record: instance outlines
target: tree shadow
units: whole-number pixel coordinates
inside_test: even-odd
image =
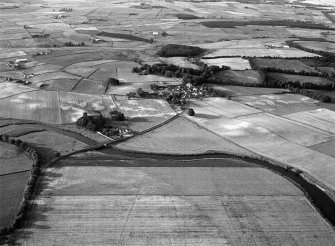
[[[209,114],[197,113],[195,113],[195,116],[199,118],[212,119],[218,119],[222,118],[221,116],[217,116]]]

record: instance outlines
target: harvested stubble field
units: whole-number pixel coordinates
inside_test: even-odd
[[[329,156],[307,148],[287,140],[264,127],[237,118],[229,119],[217,113],[211,113],[210,115],[202,116],[202,114],[193,116],[186,116],[191,120],[205,128],[240,146],[260,155],[301,170],[306,172],[318,180],[322,180],[323,183],[331,189],[335,189],[335,173],[333,164],[335,159]],[[270,122],[266,127],[272,128],[280,134],[285,136],[291,129],[285,129],[284,133],[280,127],[273,127]],[[314,141],[313,136],[306,136],[310,133],[306,130],[304,133],[305,137],[300,138],[302,143],[307,142],[311,143]],[[202,108],[193,107],[196,112]],[[318,166],[314,164],[318,162]],[[297,129],[296,125],[294,128]]]
[[[40,90],[20,94],[0,100],[0,116],[8,118],[33,120],[33,121],[57,124],[66,124],[75,122],[84,112],[97,111],[101,111],[107,117],[109,112],[116,109],[115,103],[110,95],[84,94],[68,92],[63,92]]]
[[[201,154],[215,152],[220,152],[236,154],[244,156],[251,156],[254,154],[247,150],[236,145],[200,127],[183,117],[178,117],[172,121],[156,129],[142,135],[135,137],[116,145],[115,147],[122,150],[140,152],[162,154],[178,154],[182,155],[195,154]]]
[[[300,61],[299,60],[295,60],[271,59],[261,58],[257,58],[255,59],[251,59],[252,63],[258,68],[263,68],[287,70],[292,70],[298,73],[299,72],[311,72],[318,73],[316,72],[318,71],[311,67],[306,65]]]
[[[299,189],[287,180],[265,169],[243,161],[230,159],[202,159],[192,160],[192,164],[184,161],[145,159],[110,157],[96,154],[79,156],[65,160],[48,169],[43,177],[41,191],[33,203],[30,219],[25,228],[19,230],[14,236],[17,243],[38,245],[70,243],[72,245],[95,244],[153,245],[203,245],[204,243],[214,245],[245,245],[251,242],[262,244],[278,244],[284,242],[288,244],[331,244],[335,237],[333,230],[318,213]],[[129,160],[131,167],[124,166]]]
[[[335,158],[335,151],[334,153],[335,145],[335,139],[322,143],[311,146],[309,148],[332,157]]]
[[[314,127],[322,130],[327,132],[335,134],[335,128],[334,130],[335,120],[335,113],[334,111],[322,108],[317,108],[319,109],[315,109],[288,114],[283,115],[283,117]]]
[[[334,135],[329,133],[301,123],[291,120],[286,119],[281,117],[272,115],[267,113],[260,113],[244,116],[238,117],[238,119],[249,122],[258,126],[265,128],[278,135],[285,139],[303,146],[309,146],[317,144],[328,141],[334,137]]]
[[[75,122],[78,118],[82,116],[84,112],[100,111],[103,115],[107,117],[109,116],[109,112],[115,110],[116,106],[113,99],[110,95],[101,95],[87,94],[73,93],[59,92],[59,98],[62,124]]]
[[[39,90],[41,91],[35,91],[24,93],[3,99],[0,100],[0,117],[32,120],[42,122],[57,123],[61,123],[59,108],[59,101],[57,92],[47,91]]]
[[[36,89],[26,86],[22,85],[12,82],[4,82],[0,83],[0,99],[12,96],[17,94],[21,94],[22,93],[36,90]]]
[[[213,97],[209,98],[206,98],[200,101],[198,100],[192,100],[190,103],[190,107],[194,109],[196,113],[197,117],[206,119],[207,118],[208,120],[212,119],[214,120],[222,116],[226,118],[234,118],[240,116],[259,113],[262,112],[257,109],[248,106],[234,101],[229,100],[219,97]]]
[[[319,107],[315,104],[319,101],[307,97],[295,94],[269,94],[267,95],[263,95],[241,96],[235,97],[234,100],[269,113],[277,115],[282,115],[310,110],[316,109]]]
[[[227,71],[222,71],[217,73],[213,75],[214,79],[216,77],[221,79],[222,80],[222,84],[229,84],[247,86],[258,86],[262,84],[264,79],[264,75],[263,77],[258,71],[254,70],[236,71],[230,70],[225,70]]]
[[[176,115],[175,111],[171,108],[167,102],[162,100],[156,99],[142,99],[138,100],[120,100],[115,102],[119,111],[121,111],[128,119],[128,127],[132,130],[136,132],[140,132],[151,128],[163,122]]]

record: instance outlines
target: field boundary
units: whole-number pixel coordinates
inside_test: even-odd
[[[31,147],[26,143],[21,141],[22,140],[17,140],[9,138],[9,136],[5,134],[0,134],[0,141],[9,143],[18,147],[33,161],[31,169],[23,172],[31,171],[29,176],[23,193],[23,197],[16,211],[17,211],[15,217],[9,226],[0,227],[0,236],[5,235],[13,231],[19,227],[24,220],[27,212],[29,209],[29,203],[33,195],[33,191],[36,185],[37,179],[40,173],[40,158],[36,150]]]

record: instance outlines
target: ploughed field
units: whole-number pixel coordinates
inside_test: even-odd
[[[13,236],[15,243],[31,245],[62,245],[66,244],[77,245],[91,244],[108,245],[114,244],[129,245],[205,245],[274,245],[286,243],[292,245],[332,245],[335,241],[335,234],[332,228],[319,214],[300,190],[288,180],[268,170],[251,163],[234,159],[210,159],[202,158],[183,160],[174,160],[169,158],[155,159],[150,156],[138,158],[121,155],[106,155],[99,153],[89,153],[75,156],[62,161],[47,169],[42,178],[41,189],[34,201],[29,217],[24,228],[17,231]]]

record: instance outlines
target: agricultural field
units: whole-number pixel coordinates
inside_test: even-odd
[[[257,58],[251,60],[255,67],[265,69],[273,69],[288,70],[292,70],[297,73],[302,72],[309,72],[318,73],[316,72],[318,71],[313,68],[306,65],[300,61],[298,60],[291,60],[275,59]]]
[[[13,145],[4,142],[0,142],[0,156],[1,160],[0,165],[0,174],[3,175],[20,172],[29,171],[32,165],[33,164],[31,159],[22,151],[17,147]]]
[[[18,119],[23,119],[56,124],[61,124],[74,123],[84,112],[101,111],[103,115],[108,116],[109,112],[116,109],[116,105],[110,95],[84,94],[52,91],[40,90],[20,94],[5,98],[0,101],[0,116],[2,117]]]
[[[230,70],[225,70],[227,71],[222,71],[214,74],[213,77],[214,78],[216,77],[222,80],[222,84],[240,85],[243,86],[259,86],[263,83],[264,77],[259,71],[253,70],[238,71]]]
[[[318,55],[293,48],[280,48],[276,49],[258,48],[227,48],[223,49],[220,49],[214,52],[210,53],[206,55],[206,58],[210,58],[231,57],[276,57],[282,58],[299,57],[313,57],[318,56]]]
[[[263,111],[269,113],[276,115],[282,115],[300,112],[304,111],[317,109],[319,107],[315,104],[319,101],[307,97],[295,94],[268,94],[266,95],[239,96],[233,99],[237,101],[252,107]]]
[[[187,60],[185,57],[160,57],[159,60],[163,63],[169,64],[173,64],[177,66],[184,67],[186,67],[194,69],[199,69],[199,66],[196,65]]]
[[[309,148],[332,157],[335,158],[335,154],[334,150],[335,146],[335,139],[322,143],[311,146]]]
[[[267,129],[281,137],[285,139],[298,144],[306,147],[322,143],[328,141],[334,137],[334,135],[324,131],[298,122],[285,119],[281,117],[276,116],[266,113],[258,113],[260,114],[255,114],[238,117],[238,119],[249,122],[256,125]]]
[[[1,83],[0,84],[0,99],[6,98],[14,95],[23,93],[26,92],[33,91],[36,89],[21,85],[11,82],[3,82]]]
[[[1,197],[2,201],[0,204],[1,213],[0,214],[0,227],[9,226],[16,215],[21,201],[23,196],[23,192],[27,183],[30,172],[33,162],[22,150],[15,146],[11,144],[4,142],[0,142],[0,177]]]
[[[64,155],[68,154],[77,150],[83,149],[88,145],[72,137],[67,136],[56,132],[50,131],[42,131],[40,132],[32,132],[23,136],[18,137],[17,139],[20,139],[30,145],[39,153],[41,157],[44,162],[48,161],[56,157],[57,154]]]
[[[254,154],[240,147],[200,127],[183,117],[178,117],[172,121],[156,129],[144,134],[120,143],[115,146],[118,149],[127,151],[142,152],[160,154],[178,154],[182,155],[211,153],[212,152],[220,152],[236,154],[246,156],[251,156]]]
[[[201,61],[210,66],[214,65],[219,66],[228,66],[233,70],[244,70],[251,69],[249,62],[247,59],[239,58],[240,57],[237,57],[233,58],[220,58],[206,59],[202,59]]]
[[[276,94],[280,94],[290,92],[286,89],[272,88],[249,87],[244,86],[224,85],[220,85],[214,84],[212,85],[211,85],[215,90],[222,91],[228,95],[233,96],[231,97],[238,96],[244,96],[257,95]]]
[[[290,114],[287,114],[283,115],[283,117],[311,126],[324,131],[327,132],[335,134],[334,124],[335,120],[335,113],[334,111],[322,108],[318,108],[318,109],[307,110]]]
[[[176,115],[175,111],[172,109],[166,101],[155,99],[142,99],[140,100],[119,100],[115,101],[118,110],[122,112],[128,120],[128,127],[132,130],[136,132],[140,132],[151,128],[163,122]]]
[[[270,130],[273,129],[282,135],[280,126],[273,126],[270,121],[268,125],[262,121],[263,126],[260,126],[254,123],[237,118],[228,118],[218,111],[205,115],[201,112],[202,108],[198,107],[193,107],[195,112],[200,111],[200,113],[193,116],[185,116],[189,119],[212,132],[232,142],[257,154],[302,170],[309,174],[318,180],[322,180],[324,184],[332,189],[335,188],[335,174],[332,163],[334,163],[335,159],[330,156],[321,153],[302,146],[284,138]],[[314,142],[313,133],[309,132],[305,127],[304,137],[301,137],[301,143],[310,144]],[[294,124],[286,121],[282,117],[281,121],[286,123],[284,124]],[[305,137],[311,133],[312,136]],[[297,129],[298,125],[293,127]],[[290,129],[285,128],[288,132]],[[317,161],[318,165],[314,165]]]
[[[234,118],[240,116],[252,114],[260,113],[260,111],[256,109],[234,101],[225,99],[220,97],[210,97],[212,98],[207,98],[200,101],[196,100],[192,100],[190,107],[194,108],[197,113],[197,117],[206,119],[207,117],[215,119],[217,117],[222,116],[226,118]]]
[[[268,78],[283,84],[286,84],[294,82],[299,82],[300,86],[313,89],[320,88],[334,88],[335,84],[334,82],[322,77],[310,76],[295,75],[291,74],[279,73],[267,73]]]
[[[0,176],[1,196],[2,201],[0,205],[1,212],[0,215],[0,227],[5,227],[10,226],[13,220],[18,212],[19,206],[21,202],[23,197],[23,193],[29,177],[30,175],[30,169],[22,172],[6,174]]]
[[[47,91],[39,90],[41,91],[33,91],[24,93],[10,97],[2,99],[0,102],[0,116],[6,118],[23,119],[32,120],[42,122],[54,123],[58,124],[61,123],[61,119],[59,109],[59,101],[57,92]]]
[[[59,92],[59,101],[60,105],[59,105],[61,113],[61,120],[62,124],[71,123],[75,122],[79,118],[83,115],[84,112],[100,111],[105,117],[109,117],[109,112],[115,110],[117,106],[116,105],[113,99],[110,95],[101,95],[87,94],[71,93]]]
[[[45,131],[46,130],[42,127],[31,124],[26,125],[22,124],[18,124],[20,125],[10,125],[5,127],[1,127],[0,129],[0,133],[2,134],[6,134],[10,137],[20,137],[30,133],[37,132]]]
[[[327,42],[309,41],[294,41],[293,43],[297,44],[302,47],[310,50],[326,52],[330,53],[335,54],[335,43],[331,42]]]
[[[313,207],[301,191],[286,179],[265,169],[241,160],[204,158],[192,160],[192,164],[184,161],[172,160],[131,158],[123,157],[116,161],[113,156],[107,156],[92,153],[73,157],[48,168],[43,178],[41,191],[33,202],[31,214],[31,222],[14,234],[19,244],[56,244],[66,241],[72,245],[95,244],[120,244],[131,245],[138,244],[171,245],[176,244],[201,245],[205,242],[214,245],[224,245],[230,243],[243,246],[252,240],[257,244],[283,242],[293,244],[298,242],[303,244],[316,243],[330,244],[335,236],[333,230]]]
[[[0,133],[24,141],[36,149],[42,159],[41,174],[24,223],[12,232],[0,237],[0,245],[278,245],[335,245],[335,236],[331,211],[323,211],[324,200],[310,202],[309,197],[314,198],[313,194],[285,178],[291,171],[281,173],[283,177],[271,171],[270,164],[297,169],[296,181],[308,177],[307,182],[315,182],[319,190],[316,200],[325,192],[335,199],[335,129],[335,104],[326,104],[305,96],[291,93],[285,85],[298,80],[301,87],[332,95],[334,65],[335,39],[334,7],[325,0],[309,0],[271,1],[249,0],[227,1],[198,1],[52,0],[34,0],[28,1],[8,0],[0,5]],[[16,213],[30,170],[32,161],[16,147],[0,142],[0,172],[1,201],[0,226],[7,225]],[[153,74],[141,75],[132,71],[134,67],[156,63],[166,63],[190,68],[178,78]],[[74,124],[85,112],[104,115],[108,122],[101,130],[120,134],[109,137]],[[215,68],[200,69],[198,61],[217,66],[230,66],[230,70],[215,72]],[[124,114],[126,120],[119,122],[110,111],[118,111]],[[140,88],[149,94],[134,95]],[[153,83],[158,84],[158,91],[151,89]],[[182,87],[161,88],[185,83]],[[60,156],[61,160],[54,163],[48,162]]]

